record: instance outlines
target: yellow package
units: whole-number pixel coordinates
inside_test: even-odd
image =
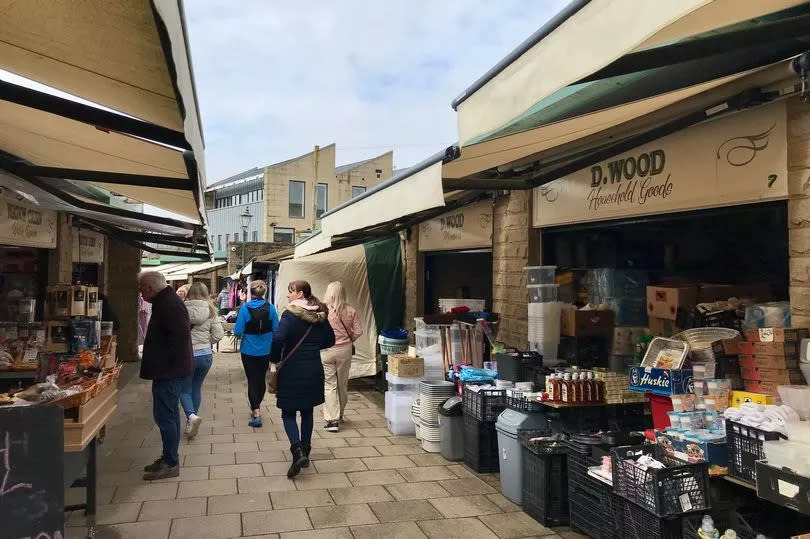
[[[736,390],[731,393],[731,406],[739,408],[744,403],[749,402],[757,404],[773,404],[773,396],[762,394]]]

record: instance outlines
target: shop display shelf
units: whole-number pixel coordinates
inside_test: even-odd
[[[569,517],[567,477],[567,452],[565,446],[554,446],[529,442],[530,434],[522,433],[520,440],[522,448],[522,467],[523,473],[522,496],[522,507],[524,512],[545,526],[559,526],[568,524]]]
[[[676,516],[697,512],[704,512],[711,508],[708,463],[689,463],[668,455],[664,449],[657,445],[615,447],[611,449],[613,489],[616,494],[636,504],[660,518]],[[642,455],[650,455],[668,467],[661,469],[641,469],[633,461]]]
[[[463,406],[464,414],[472,417],[481,421],[496,421],[499,415],[506,407],[506,391],[501,389],[482,389],[475,391],[465,385],[463,392]]]
[[[541,403],[526,397],[516,397],[507,395],[506,396],[506,407],[518,411],[526,413],[532,413],[543,412],[544,409]]]
[[[778,505],[786,507],[810,516],[810,477],[803,476],[785,468],[781,469],[770,465],[764,460],[756,461],[757,489],[757,496]]]
[[[610,488],[605,485],[599,494],[589,490],[583,490],[576,487],[572,488],[569,482],[569,525],[572,529],[581,532],[594,539],[621,539],[625,537],[624,531],[622,506],[623,500],[611,492]]]
[[[622,510],[622,539],[682,539],[682,518],[660,518],[632,502],[625,500],[619,500],[619,505]]]
[[[736,532],[739,539],[756,539],[759,534],[759,532],[752,528],[743,516],[735,511],[723,512],[713,511],[709,513],[712,517],[716,528],[722,533],[728,529],[732,529]],[[682,521],[682,529],[683,539],[699,539],[698,532],[702,522],[703,515],[692,515],[694,516],[684,517]]]
[[[779,433],[765,431],[728,420],[726,420],[726,429],[729,467],[728,468],[729,475],[746,482],[755,485],[757,480],[755,461],[765,458],[763,446],[763,441],[771,441],[786,438]]]
[[[464,461],[466,465],[478,473],[490,473],[499,471],[499,458],[497,434],[494,421],[481,421],[465,414],[464,419]]]

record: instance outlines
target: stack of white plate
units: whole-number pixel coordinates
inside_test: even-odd
[[[424,361],[424,380],[438,380],[440,381],[445,379],[444,366],[443,368],[441,352],[436,353],[431,353],[423,355]]]
[[[449,382],[428,380],[420,382],[419,391],[419,431],[423,449],[429,452],[440,452],[440,442],[441,438],[438,421],[438,410],[444,401],[455,394],[455,385]]]

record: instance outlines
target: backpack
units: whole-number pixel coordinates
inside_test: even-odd
[[[265,302],[261,306],[253,308],[247,307],[248,311],[250,315],[250,319],[245,323],[245,334],[265,334],[273,331],[272,322],[269,316],[269,303]]]

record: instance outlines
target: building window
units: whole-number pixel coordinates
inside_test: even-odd
[[[254,242],[258,242],[258,231],[254,231],[256,230],[252,231],[252,241]]]
[[[366,187],[362,186],[352,186],[351,189],[351,197],[354,198],[366,192]]]
[[[234,242],[238,242],[240,237],[240,235],[238,231],[236,231],[235,233],[234,231],[233,238]]]
[[[259,200],[263,200],[263,189],[260,189],[258,193],[259,195]]]
[[[226,249],[229,242],[230,244],[230,234],[226,234],[225,236],[226,240],[225,238]]]
[[[316,186],[316,218],[320,218],[327,210],[328,202],[328,184],[318,183]]]
[[[305,182],[297,181],[289,181],[289,218],[303,218],[305,214],[304,208],[305,206]]]
[[[292,244],[294,243],[295,229],[291,228],[283,228],[275,227],[273,233],[273,243]]]

